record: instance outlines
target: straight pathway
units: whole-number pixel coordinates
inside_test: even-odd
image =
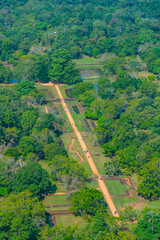
[[[111,197],[107,188],[104,182],[101,178],[96,167],[94,162],[89,152],[88,153],[87,147],[81,135],[76,126],[71,114],[68,109],[65,101],[62,95],[58,85],[55,85],[55,88],[58,94],[61,101],[61,103],[71,124],[74,131],[75,132],[81,146],[83,151],[84,151],[86,158],[90,166],[93,173],[98,176],[98,181],[97,179],[100,188],[109,207],[111,211],[113,216],[119,217],[119,215]],[[87,150],[87,153],[86,151]]]

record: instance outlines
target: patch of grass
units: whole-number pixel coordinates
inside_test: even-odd
[[[72,151],[77,151],[82,156],[84,160],[81,164],[89,175],[92,175],[92,172],[89,165],[84,153],[78,140],[75,133],[73,132],[71,133],[65,133],[62,135],[61,136],[63,142],[66,150],[68,150],[69,146],[71,145],[72,139],[73,138],[75,138],[75,142],[72,148]],[[78,154],[74,153],[68,151],[68,153],[69,157],[79,162],[80,160],[80,158],[76,155]]]
[[[123,197],[115,197],[111,198],[113,199],[115,205],[118,210],[119,211],[128,206],[129,205],[135,204],[140,202],[141,201],[137,198]]]
[[[43,86],[39,84],[37,84],[35,85],[37,89],[41,90],[42,89],[51,89],[52,93],[53,91],[54,99],[58,99],[59,97],[57,92],[54,86]],[[51,97],[48,98],[47,96],[47,99],[51,99]],[[48,95],[48,92],[47,95],[49,96],[51,95]]]
[[[67,86],[69,85],[67,85],[59,86],[61,92],[64,98],[68,98],[68,97],[65,92],[66,89],[69,89],[74,87],[76,85],[74,84],[72,85]]]
[[[51,173],[51,168],[50,170],[49,163],[48,162],[44,160],[40,160],[39,163],[43,169],[44,169],[50,173]]]
[[[100,59],[98,59],[91,57],[85,57],[87,58],[74,59],[73,62],[76,63],[77,67],[79,65],[83,65],[92,64],[93,65],[100,64]]]
[[[145,204],[146,206],[153,209],[154,208],[158,208],[156,209],[160,208],[160,200],[155,200],[157,201],[147,201]]]
[[[156,209],[160,209],[160,200],[156,200],[154,201],[144,201],[138,204],[137,203],[135,207],[134,205],[134,209],[137,209],[142,211],[143,209],[147,207],[147,208]]]
[[[77,65],[76,68],[76,70],[87,69],[101,69],[103,72],[103,66],[101,65]]]
[[[96,137],[90,132],[81,132],[83,138],[87,146],[88,150],[91,155],[94,162],[100,174],[104,174],[105,173],[104,170],[104,163],[108,161],[110,161],[110,159],[104,155],[103,150],[99,145],[95,145]],[[98,154],[99,154],[99,156],[94,156]]]
[[[45,208],[48,209],[50,211],[55,211],[66,210],[70,210],[70,206],[59,206],[61,207],[58,206],[56,207]]]
[[[86,182],[86,187],[91,188],[99,188],[99,186],[97,182],[98,181],[94,181],[90,182]]]
[[[138,175],[139,174],[136,173],[132,174],[130,178],[131,178],[136,186],[138,186],[139,182],[138,179]]]
[[[125,192],[126,189],[127,191],[127,185],[122,185],[119,180],[109,180],[105,181],[107,187],[112,197],[113,196],[119,195],[123,195],[127,194]]]
[[[141,201],[137,198],[132,198],[128,197],[130,198],[124,197],[120,198],[119,197],[120,204],[121,202],[122,207],[125,207],[131,204],[135,203],[139,203]]]
[[[46,196],[44,200],[43,201],[44,206],[60,205],[65,204],[71,204],[71,201],[66,199],[67,195],[66,194],[64,195],[60,195]]]
[[[83,166],[87,173],[89,173],[90,176],[92,176],[90,177],[95,176],[92,171],[88,162],[86,158],[85,157],[86,161],[84,161],[80,164]]]
[[[83,227],[81,226],[85,224],[85,220],[81,217],[79,216],[75,216],[72,214],[68,215],[56,215],[56,220],[57,224],[67,226],[71,226],[78,225],[78,227]]]
[[[122,207],[117,197],[112,197],[113,203],[114,201],[115,207],[116,207],[118,211],[120,211]]]

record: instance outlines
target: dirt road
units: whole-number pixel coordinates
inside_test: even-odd
[[[84,161],[83,157],[78,153],[80,152],[74,151],[73,152],[72,148],[75,142],[75,138],[72,138],[72,140],[71,144],[68,149],[68,151],[73,153],[77,154],[77,155],[80,159],[79,163],[83,162]]]
[[[92,158],[90,154],[87,149],[87,147],[81,135],[76,126],[71,114],[68,109],[65,101],[62,95],[58,85],[55,85],[55,88],[61,100],[62,105],[71,124],[74,131],[75,132],[81,146],[83,151],[84,151],[86,158],[91,168],[93,173],[98,176],[98,181],[97,179],[100,188],[109,207],[112,213],[112,215],[118,217],[119,215],[116,208],[114,204],[107,188],[104,182],[101,178],[96,167]]]

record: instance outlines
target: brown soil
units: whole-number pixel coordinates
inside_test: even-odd
[[[81,119],[77,119],[78,123],[81,124],[82,124],[80,120]]]

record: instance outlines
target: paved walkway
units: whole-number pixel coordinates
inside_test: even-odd
[[[68,109],[65,101],[62,95],[58,85],[55,85],[55,88],[61,100],[62,105],[71,124],[74,131],[75,132],[79,142],[81,146],[83,151],[84,151],[86,158],[91,168],[93,173],[98,176],[98,181],[97,179],[100,188],[109,207],[111,211],[113,216],[119,217],[119,215],[111,197],[107,188],[104,182],[101,178],[96,167],[92,158],[89,152],[85,152],[87,148],[87,147],[81,135],[76,126],[71,114]]]

